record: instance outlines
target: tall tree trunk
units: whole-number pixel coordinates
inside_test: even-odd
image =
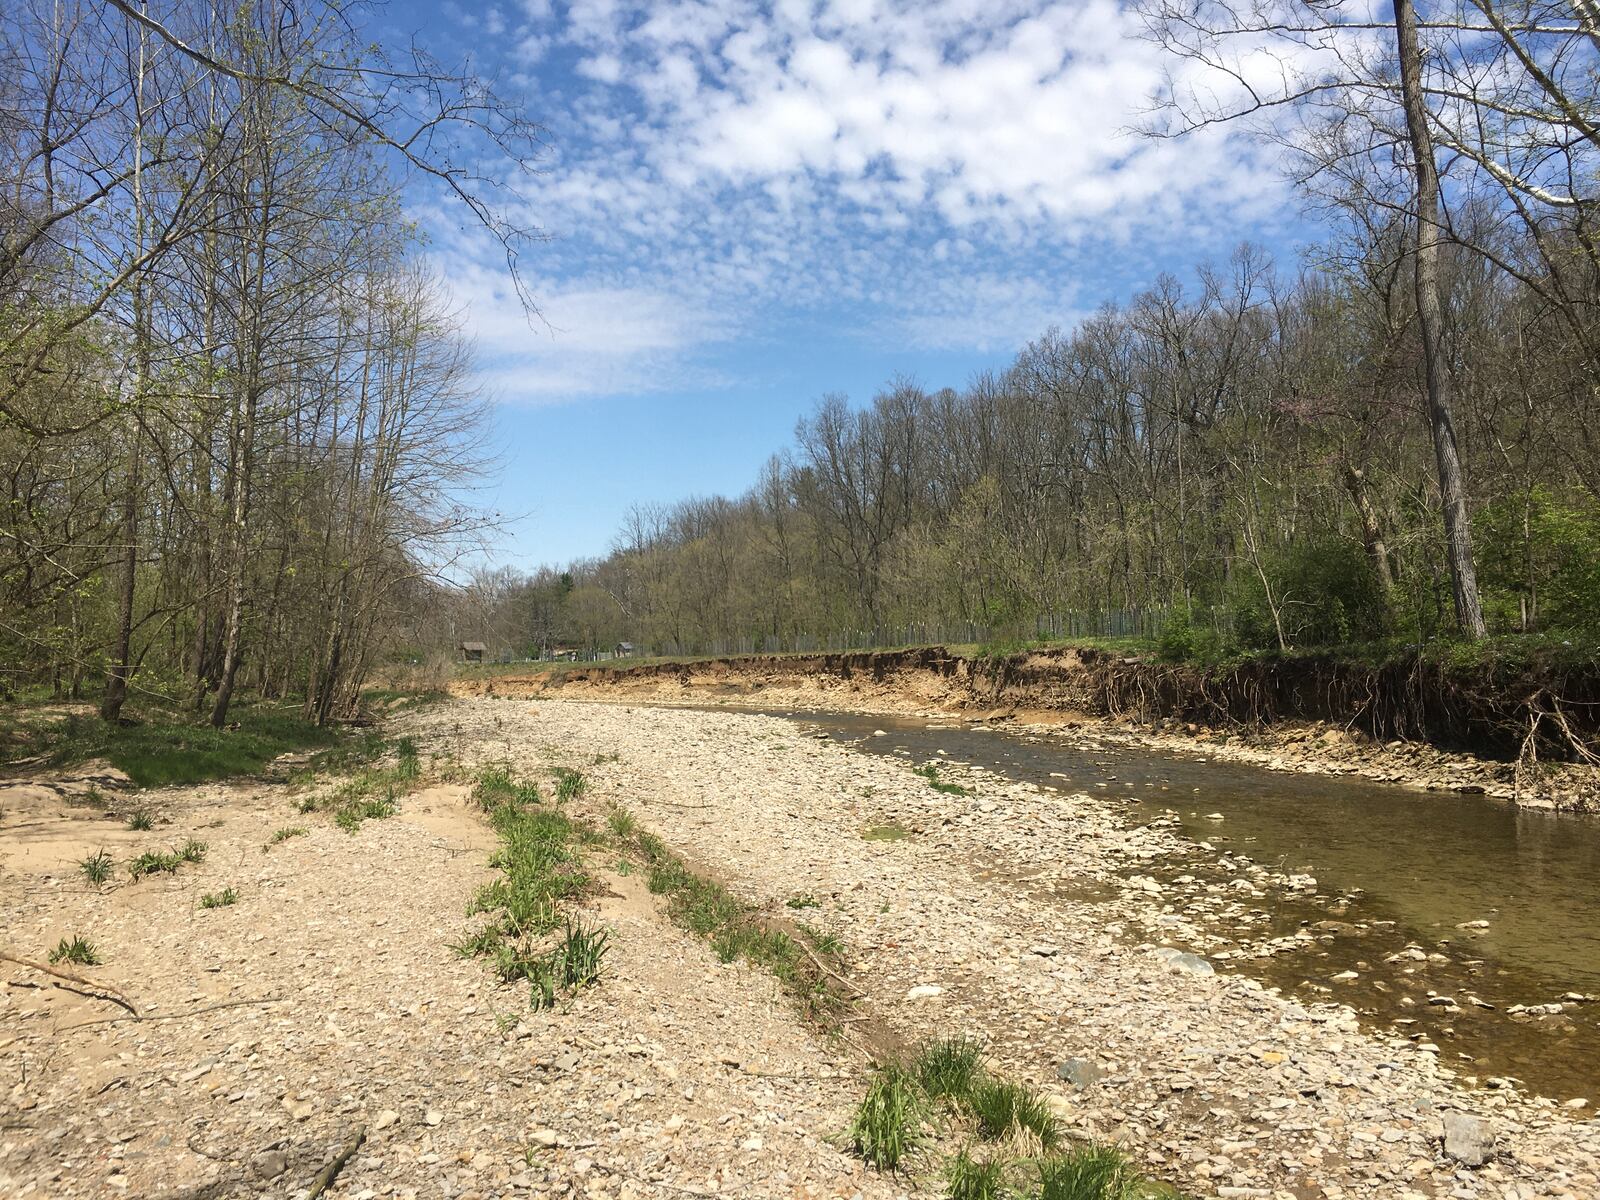
[[[112,659],[99,712],[103,721],[116,722],[126,700],[131,669],[131,644],[137,577],[138,543],[138,509],[140,468],[137,428],[130,457],[121,531],[123,542],[118,580],[117,626],[112,649]]]
[[[1470,525],[1454,427],[1449,372],[1444,359],[1444,307],[1440,269],[1442,222],[1439,180],[1422,85],[1422,62],[1413,0],[1394,0],[1403,104],[1415,163],[1417,184],[1416,243],[1413,256],[1417,313],[1423,346],[1429,422],[1436,458],[1456,617],[1461,630],[1473,639],[1483,637],[1486,630],[1476,581]]]
[[[1369,494],[1364,471],[1347,462],[1344,466],[1345,486],[1356,509],[1361,526],[1363,542],[1383,596],[1385,604],[1389,603],[1394,584],[1390,557],[1377,512]]]

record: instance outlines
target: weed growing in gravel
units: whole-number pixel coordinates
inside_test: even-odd
[[[983,1080],[982,1046],[974,1039],[958,1035],[929,1040],[922,1045],[912,1063],[912,1070],[929,1099],[945,1101],[954,1105],[964,1104],[970,1097],[975,1086]]]
[[[161,873],[175,873],[184,860],[178,854],[171,852],[147,852],[134,859],[129,865],[131,878],[136,881],[150,875]]]
[[[971,1157],[967,1149],[963,1148],[948,1163],[945,1170],[948,1200],[1002,1200],[1012,1194],[1005,1182],[1005,1162],[997,1159],[985,1161]]]
[[[199,905],[202,909],[211,909],[235,905],[238,899],[238,893],[232,886],[228,886],[219,893],[208,893],[203,895],[200,900]]]
[[[891,1065],[878,1069],[857,1111],[849,1131],[852,1147],[870,1164],[885,1170],[895,1170],[920,1138],[925,1108],[924,1100],[913,1078],[899,1066]]]
[[[606,930],[587,928],[577,921],[569,921],[562,942],[533,961],[528,977],[531,987],[531,1005],[536,1010],[554,1007],[559,995],[573,993],[599,979],[601,963],[609,947],[609,934]]]
[[[398,807],[392,796],[381,798],[351,799],[342,803],[334,812],[334,822],[348,834],[355,834],[364,820],[389,818],[396,814]]]
[[[969,796],[973,794],[971,789],[958,785],[944,782],[940,779],[938,764],[929,763],[914,769],[916,774],[925,778],[933,789],[943,794],[961,796]]]
[[[139,809],[128,816],[126,823],[127,829],[142,832],[151,830],[154,824],[152,815],[147,810]]]
[[[541,952],[536,943],[561,924],[561,903],[580,894],[590,885],[574,844],[585,834],[583,827],[555,809],[541,807],[536,787],[517,783],[506,767],[492,766],[481,771],[473,794],[486,809],[501,843],[489,862],[503,874],[478,891],[468,913],[497,912],[498,917],[454,948],[464,956],[490,957],[502,981],[528,980],[531,1001],[534,1008],[552,1007],[559,995],[577,990],[597,978],[609,935],[569,920],[561,942]]]
[[[797,910],[820,907],[818,901],[810,894],[792,896],[784,902],[788,908]]]
[[[798,996],[807,1014],[827,1025],[845,1000],[826,971],[820,970],[800,944],[783,932],[769,928],[751,908],[718,883],[695,874],[654,835],[640,829],[633,838],[632,847],[644,860],[650,892],[668,897],[668,914],[679,925],[707,939],[720,960],[727,963],[742,958],[771,972]]]
[[[981,1136],[992,1141],[1011,1136],[1032,1136],[1044,1150],[1053,1149],[1061,1140],[1059,1125],[1045,1098],[1037,1091],[1025,1084],[1008,1080],[984,1079],[972,1086],[966,1099]]]
[[[611,832],[616,838],[624,840],[631,838],[637,832],[637,822],[633,815],[627,809],[620,806],[613,806],[608,813],[607,823]]]
[[[420,775],[420,761],[415,741],[409,737],[402,737],[396,744],[397,764],[394,772],[399,780],[407,782],[415,781]]]
[[[296,826],[288,826],[280,828],[273,833],[264,849],[271,846],[280,844],[294,837],[305,836],[310,832],[307,828]]]
[[[94,943],[79,935],[73,935],[70,939],[64,938],[48,953],[48,961],[52,964],[66,962],[88,966],[100,965],[102,961]]]
[[[208,847],[206,843],[190,837],[177,852],[177,856],[180,862],[197,863],[202,861],[207,853]]]
[[[1134,1200],[1141,1192],[1141,1180],[1124,1157],[1115,1149],[1108,1147],[1087,1147],[1040,1160],[1037,1165],[1039,1182],[1036,1194],[1038,1200]]]
[[[562,767],[555,768],[556,778],[555,800],[563,803],[582,795],[588,783],[580,771]]]
[[[94,854],[81,860],[79,866],[81,871],[90,883],[98,887],[110,878],[113,867],[113,860],[105,850],[101,849]]]

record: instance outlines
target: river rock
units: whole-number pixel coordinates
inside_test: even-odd
[[[1154,951],[1156,957],[1164,962],[1171,971],[1206,976],[1215,975],[1215,969],[1207,960],[1195,954],[1161,946]]]
[[[1089,1059],[1076,1057],[1067,1059],[1058,1066],[1057,1071],[1059,1077],[1080,1088],[1088,1088],[1099,1082],[1105,1075],[1104,1069]]]
[[[1470,1167],[1482,1166],[1494,1154],[1495,1138],[1493,1128],[1488,1120],[1460,1112],[1448,1111],[1442,1115],[1445,1154]]]

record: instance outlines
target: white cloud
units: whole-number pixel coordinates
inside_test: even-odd
[[[524,17],[504,51],[524,71],[539,63],[538,116],[553,131],[558,153],[528,188],[530,217],[556,239],[533,254],[540,277],[533,287],[554,330],[529,334],[488,261],[456,246],[451,268],[506,394],[546,399],[625,387],[646,390],[719,376],[702,364],[729,341],[793,311],[871,310],[859,333],[937,348],[1006,349],[1100,299],[1095,280],[1150,264],[1178,265],[1227,246],[1283,201],[1273,163],[1227,129],[1175,142],[1144,139],[1127,132],[1168,64],[1114,0],[780,0],[575,0],[562,11],[541,0],[520,0]]]

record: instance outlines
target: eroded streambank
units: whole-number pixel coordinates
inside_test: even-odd
[[[1484,1074],[1411,1036],[1364,1028],[1356,1010],[1335,998],[1295,998],[1184,953],[1211,929],[1211,914],[1174,905],[1157,876],[1196,862],[1196,845],[1165,820],[1132,820],[1128,805],[1087,787],[1054,792],[968,765],[931,780],[896,755],[871,756],[773,717],[746,714],[546,701],[452,704],[405,720],[415,736],[491,760],[549,746],[602,760],[591,770],[593,798],[625,805],[674,848],[716,868],[743,897],[781,914],[804,902],[808,920],[842,941],[864,1014],[912,1043],[936,1031],[980,1035],[1005,1071],[1049,1089],[1076,1133],[1124,1144],[1145,1168],[1201,1195],[1295,1197],[1591,1196],[1600,1190],[1600,1128],[1586,1114]],[[1269,896],[1294,882],[1240,853],[1224,854],[1240,884]],[[1464,1117],[1487,1118],[1494,1147],[1463,1143]]]
[[[462,676],[450,688],[460,696],[567,697],[700,705],[719,704],[913,716],[949,714],[1042,725],[1097,726],[1132,743],[1177,750],[1200,748],[1214,759],[1257,764],[1276,770],[1353,776],[1430,790],[1492,795],[1531,808],[1579,812],[1600,810],[1600,770],[1580,760],[1597,734],[1600,704],[1583,701],[1600,683],[1600,671],[1563,675],[1560,685],[1580,698],[1551,720],[1552,682],[1544,677],[1455,679],[1430,662],[1362,670],[1330,658],[1243,667],[1221,677],[1149,660],[1073,648],[1033,651],[1004,658],[968,658],[935,646],[911,650],[792,656],[756,656],[633,665],[619,664]]]

